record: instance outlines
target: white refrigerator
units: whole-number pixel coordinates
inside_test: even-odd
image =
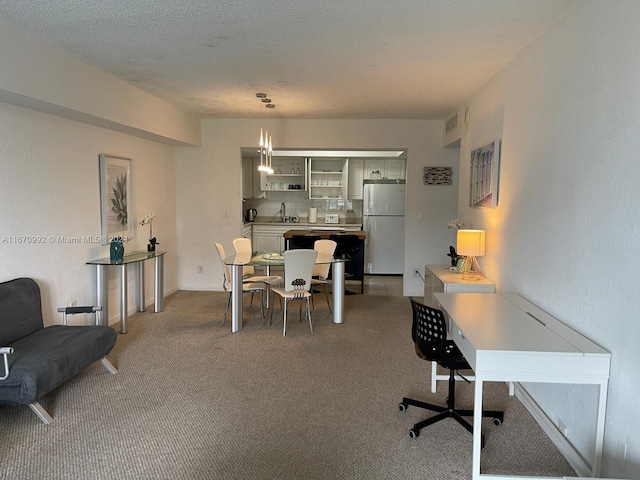
[[[404,274],[404,226],[406,186],[404,180],[364,180],[363,210],[363,228],[366,232],[365,255],[365,273],[372,274]]]

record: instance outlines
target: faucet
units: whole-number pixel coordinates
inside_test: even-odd
[[[286,209],[285,204],[286,203],[282,202],[280,207],[281,221],[284,222],[286,221]]]

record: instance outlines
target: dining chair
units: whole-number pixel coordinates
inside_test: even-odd
[[[284,251],[284,287],[274,287],[271,291],[284,299],[283,312],[283,336],[286,336],[287,312],[288,304],[290,300],[306,300],[306,312],[309,323],[311,333],[313,333],[313,329],[309,302],[312,272],[318,253],[317,251],[308,249],[297,249]],[[301,309],[302,304],[300,304],[300,323],[302,318]],[[273,316],[273,308],[271,311],[271,321]]]
[[[270,285],[280,285],[283,277],[275,275],[268,275],[264,276],[260,275],[255,275],[255,270],[253,266],[243,266],[243,281],[248,283],[259,282],[267,283]],[[233,240],[234,248],[237,254],[244,253],[253,253],[251,240],[249,238],[241,237]]]
[[[225,311],[221,326],[224,326],[228,312],[231,300],[231,296],[233,285],[231,279],[231,273],[229,265],[225,264],[224,259],[226,258],[226,254],[224,248],[221,243],[216,243],[215,245],[223,270],[224,277],[223,284],[224,291],[227,292],[227,302]],[[262,282],[256,282],[252,283],[242,283],[243,293],[251,293],[253,294],[259,292],[261,295],[261,314],[264,321],[265,317],[264,310],[265,300],[265,295],[268,287]]]
[[[323,286],[326,299],[330,312],[332,312],[331,304],[328,295],[328,280],[331,264],[329,263],[324,263],[322,264],[315,264],[313,270],[312,274],[311,287],[316,286]],[[333,256],[337,246],[337,241],[326,239],[320,239],[315,241],[313,248],[320,254],[324,254]],[[313,304],[313,295],[312,297],[312,306]],[[313,290],[311,290],[312,294],[313,294]]]

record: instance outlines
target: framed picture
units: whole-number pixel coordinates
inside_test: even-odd
[[[100,189],[102,236],[102,244],[108,244],[115,237],[122,237],[125,241],[134,237],[134,225],[132,208],[133,203],[131,159],[103,154],[99,154]]]
[[[470,207],[479,207],[496,208],[498,201],[498,185],[500,150],[500,140],[496,139],[492,143],[471,151],[470,158]]]

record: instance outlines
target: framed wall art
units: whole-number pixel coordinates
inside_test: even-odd
[[[452,185],[452,167],[424,167],[423,181],[425,185]]]
[[[496,208],[498,201],[498,185],[500,154],[500,140],[496,139],[492,143],[471,151],[470,158],[470,207],[479,207]]]
[[[102,233],[102,244],[108,244],[115,237],[122,237],[125,241],[134,237],[134,225],[132,208],[133,204],[132,177],[131,159],[104,154],[99,154],[100,190]]]

